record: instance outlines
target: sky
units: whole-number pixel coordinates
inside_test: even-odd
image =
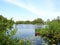
[[[60,0],[0,0],[0,15],[2,15],[7,18],[9,18],[7,19],[13,18],[14,21],[22,20],[26,21],[24,20],[31,20],[31,21],[38,18],[42,18],[44,20],[50,19],[51,20],[57,17],[58,16],[60,16]]]

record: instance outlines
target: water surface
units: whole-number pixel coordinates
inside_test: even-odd
[[[19,39],[30,40],[31,41],[31,45],[42,45],[43,42],[44,44],[44,40],[39,36],[35,36],[35,31],[36,25],[28,24],[18,24],[17,27],[18,29],[15,35],[15,37]]]

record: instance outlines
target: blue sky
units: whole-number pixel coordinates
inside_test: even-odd
[[[13,17],[13,18],[15,21],[18,20],[33,20],[37,18],[42,18],[44,20],[50,19],[51,20],[57,17],[58,16],[60,16],[60,0],[0,0],[0,15],[4,15],[3,16],[8,18],[9,19]]]

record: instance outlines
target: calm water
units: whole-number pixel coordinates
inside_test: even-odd
[[[31,41],[31,45],[43,45],[43,44],[45,41],[39,36],[35,36],[35,28],[42,28],[40,27],[42,26],[43,27],[42,25],[40,26],[33,25],[31,24],[21,24],[17,25],[17,27],[18,29],[15,35],[14,36],[15,38],[27,40]],[[60,45],[60,43],[57,44]]]
[[[31,45],[42,45],[43,42],[44,44],[44,40],[39,36],[35,36],[35,30],[36,26],[31,24],[21,24],[17,25],[18,30],[16,34],[14,36],[19,39],[30,40],[31,41]]]

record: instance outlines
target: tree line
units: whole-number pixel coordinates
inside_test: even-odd
[[[19,24],[44,24],[44,21],[40,18],[38,18],[32,21],[26,20],[28,21],[17,21],[14,23]]]

